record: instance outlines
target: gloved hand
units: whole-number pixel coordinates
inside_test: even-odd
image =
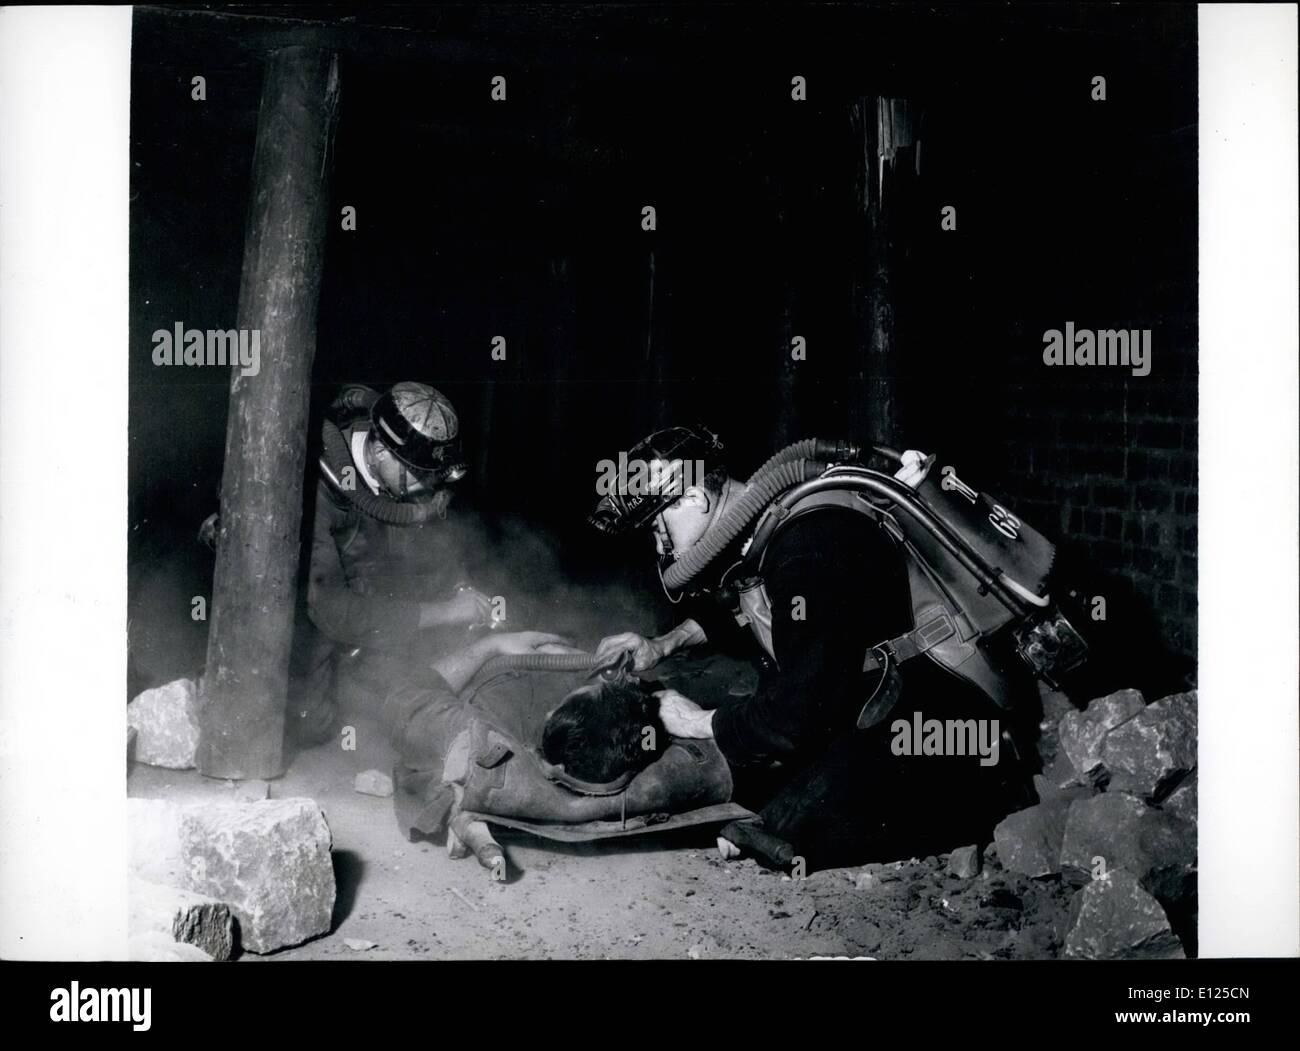
[[[660,639],[649,639],[635,632],[625,632],[603,638],[596,648],[595,655],[597,664],[602,665],[608,662],[613,662],[621,653],[630,652],[633,657],[632,672],[637,673],[651,669],[666,656],[666,648]]]

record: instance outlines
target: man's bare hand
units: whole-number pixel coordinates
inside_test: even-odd
[[[631,652],[633,659],[632,671],[639,673],[654,667],[666,655],[664,647],[660,640],[647,638],[634,632],[625,632],[603,638],[596,648],[595,655],[598,665],[613,663],[621,654]]]
[[[665,729],[671,736],[690,739],[709,739],[713,737],[712,721],[714,713],[701,707],[683,695],[672,689],[655,692],[655,696],[659,701],[659,715]]]

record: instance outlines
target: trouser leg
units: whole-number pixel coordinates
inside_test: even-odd
[[[924,689],[917,685],[885,722],[865,732],[852,728],[838,735],[824,752],[798,772],[759,812],[765,829],[790,843],[811,868],[821,868],[939,853],[987,838],[1005,798],[1006,771],[997,766],[983,766],[976,755],[896,755],[893,747],[895,719],[911,720],[917,710],[927,719],[997,718],[998,712],[981,699],[958,689]]]
[[[457,735],[469,725],[468,709],[459,699],[441,690],[412,686],[403,686],[391,692],[383,707],[382,724],[403,762],[412,767],[442,770],[449,749]]]
[[[319,745],[331,739],[336,728],[338,711],[336,677],[336,660],[332,645],[316,646],[290,678],[285,730],[289,739],[301,746]]]

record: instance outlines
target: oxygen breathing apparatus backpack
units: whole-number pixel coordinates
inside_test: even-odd
[[[859,715],[858,725],[865,729],[886,718],[900,688],[897,665],[924,656],[977,687],[1003,710],[1012,707],[1014,693],[1006,659],[1013,651],[1038,678],[1054,687],[1087,658],[1087,644],[1052,601],[1047,583],[1055,558],[1055,546],[996,499],[969,486],[952,465],[927,458],[921,479],[911,486],[886,473],[859,466],[860,449],[848,443],[810,440],[790,446],[773,457],[749,481],[746,495],[713,531],[709,543],[698,544],[664,573],[665,586],[679,588],[695,576],[750,523],[756,521],[736,576],[740,616],[771,655],[771,614],[763,586],[763,559],[775,535],[802,515],[830,506],[865,514],[891,537],[904,553],[911,594],[913,630],[893,639],[865,640],[863,671],[882,671],[880,684]],[[901,463],[899,453],[879,445],[873,450],[884,458]]]

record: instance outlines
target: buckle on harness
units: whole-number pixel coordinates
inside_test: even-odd
[[[862,668],[863,672],[874,671],[886,666],[887,661],[880,659],[882,655],[897,662],[905,661],[928,651],[949,638],[956,633],[956,625],[952,617],[943,606],[935,606],[914,630],[898,637],[881,643],[868,649]]]
[[[956,625],[946,609],[938,607],[930,620],[916,628],[913,634],[918,644],[918,653],[927,651],[952,636],[956,631]]]
[[[863,730],[869,729],[884,721],[892,711],[901,695],[902,687],[902,679],[896,664],[882,646],[874,649],[871,653],[880,663],[882,674],[873,693],[864,704],[856,721],[857,728]]]

